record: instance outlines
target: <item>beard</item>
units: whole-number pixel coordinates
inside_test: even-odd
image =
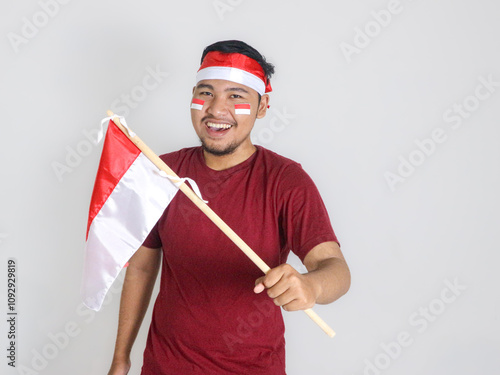
[[[212,147],[207,144],[204,140],[200,138],[201,143],[203,150],[213,155],[218,156],[222,156],[231,154],[240,146],[242,142],[239,143],[237,142],[230,143],[230,144],[223,147]]]

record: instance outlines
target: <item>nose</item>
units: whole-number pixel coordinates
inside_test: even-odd
[[[223,97],[214,96],[214,98],[213,99],[209,101],[208,105],[207,112],[215,117],[227,116],[229,112],[228,113],[227,103],[224,99]]]

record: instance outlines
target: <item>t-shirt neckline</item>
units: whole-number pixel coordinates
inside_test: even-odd
[[[246,168],[253,164],[261,150],[261,146],[257,145],[254,145],[256,148],[255,152],[242,162],[230,168],[218,171],[211,168],[207,165],[203,153],[203,147],[200,146],[198,150],[198,156],[200,160],[201,164],[205,170],[212,174],[232,174],[238,171]]]

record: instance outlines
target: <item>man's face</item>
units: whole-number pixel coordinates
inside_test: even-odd
[[[224,80],[215,79],[201,81],[193,88],[193,98],[204,100],[203,110],[191,109],[192,123],[205,151],[217,156],[231,154],[239,148],[251,145],[250,134],[256,118],[264,117],[267,107],[268,95],[263,95],[259,106],[258,92],[244,85]],[[235,104],[250,104],[250,114],[235,114]]]

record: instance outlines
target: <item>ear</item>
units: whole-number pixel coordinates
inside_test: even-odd
[[[195,85],[192,90],[192,94],[194,95],[194,94],[196,87]]]
[[[256,116],[258,119],[263,118],[266,114],[268,108],[268,104],[270,99],[268,94],[265,94],[261,96],[261,99],[257,114],[257,116]]]

